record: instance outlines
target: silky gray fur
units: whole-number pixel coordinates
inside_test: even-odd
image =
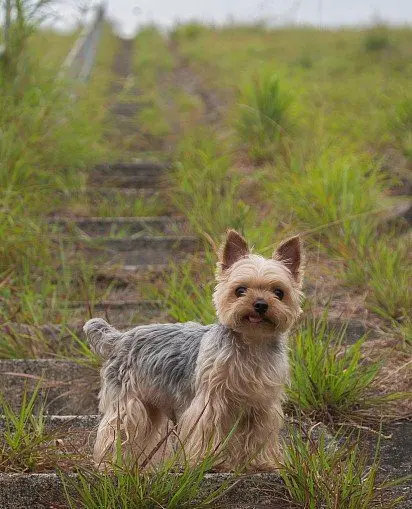
[[[124,333],[118,331],[101,319],[91,319],[85,324],[84,329],[91,348],[99,355],[107,359],[102,369],[101,375],[105,385],[104,389],[113,394],[120,393],[122,387],[126,387],[128,383],[146,385],[152,389],[157,397],[168,401],[170,408],[182,408],[193,398],[195,369],[201,342],[205,335],[211,332],[213,336],[221,336],[230,330],[219,324],[204,326],[194,322],[170,324],[155,324],[136,327]],[[175,418],[174,412],[170,411],[171,417]]]

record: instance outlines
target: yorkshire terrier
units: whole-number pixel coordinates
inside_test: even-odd
[[[231,470],[249,465],[253,470],[272,470],[278,468],[281,460],[279,433],[283,420],[282,405],[284,386],[288,379],[287,333],[300,314],[303,262],[300,239],[296,236],[282,243],[269,259],[251,253],[244,238],[234,230],[229,230],[219,255],[216,278],[217,282],[213,296],[218,322],[205,326],[194,322],[145,325],[136,327],[127,332],[120,332],[99,318],[89,320],[83,327],[92,349],[105,360],[101,372],[100,411],[103,415],[98,429],[94,452],[94,460],[101,465],[109,453],[115,453],[117,440],[121,440],[123,453],[134,460],[150,453],[160,441],[170,419],[175,423],[179,440],[189,461],[194,463],[223,445],[220,468]]]

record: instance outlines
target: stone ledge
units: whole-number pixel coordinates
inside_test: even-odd
[[[248,475],[235,480],[231,474],[223,473],[211,473],[206,475],[199,491],[199,499],[212,492],[225,482],[231,483],[232,478],[234,482],[232,486],[216,503],[215,507],[238,507],[242,506],[251,507],[258,505],[266,506],[276,503],[276,509],[285,509],[291,506],[281,502],[283,487],[279,476],[275,473],[262,473]],[[66,500],[62,481],[59,475],[55,473],[43,473],[39,474],[0,474],[0,508],[5,509],[50,509],[51,505],[56,506],[65,504]],[[69,474],[72,479],[76,479],[76,474]]]

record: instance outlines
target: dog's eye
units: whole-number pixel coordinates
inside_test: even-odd
[[[241,286],[237,288],[236,287],[235,293],[237,297],[245,296],[247,289],[248,288]]]
[[[275,295],[278,300],[282,300],[284,296],[284,294],[283,290],[277,288],[273,290],[274,295]]]

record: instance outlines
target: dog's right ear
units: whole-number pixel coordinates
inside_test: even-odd
[[[237,261],[242,258],[248,255],[250,251],[246,241],[239,233],[232,229],[227,231],[226,239],[222,246],[220,250],[219,257],[220,266],[221,270],[227,270],[231,266]]]

